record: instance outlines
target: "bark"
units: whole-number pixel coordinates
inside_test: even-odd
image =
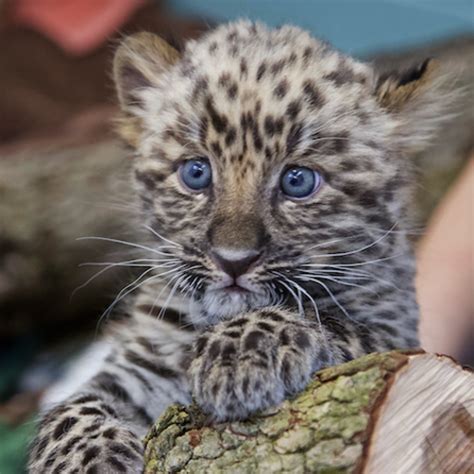
[[[196,407],[171,406],[158,420],[145,439],[146,459],[145,474],[172,472],[195,473],[278,473],[282,472],[349,473],[429,473],[438,472],[461,473],[473,472],[474,432],[472,393],[474,393],[474,376],[446,357],[420,352],[391,352],[382,354],[372,354],[346,364],[319,371],[304,392],[274,409],[255,416],[248,421],[214,424]]]

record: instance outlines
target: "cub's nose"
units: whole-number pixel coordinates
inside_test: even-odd
[[[253,250],[229,249],[217,249],[212,252],[212,257],[217,266],[223,271],[235,279],[247,272],[253,263],[257,261],[261,255],[261,251]]]

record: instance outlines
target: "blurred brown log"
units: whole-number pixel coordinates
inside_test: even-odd
[[[84,236],[99,236],[119,238],[130,238],[126,223],[127,215],[122,206],[131,204],[127,153],[116,140],[103,132],[111,115],[110,110],[96,111],[96,116],[85,118],[90,131],[85,133],[77,122],[71,126],[80,136],[75,138],[68,129],[58,129],[58,137],[65,136],[64,140],[58,139],[53,146],[43,141],[30,142],[24,147],[10,147],[0,151],[0,336],[12,335],[37,328],[43,335],[64,329],[74,321],[73,327],[90,324],[96,319],[120,281],[117,271],[112,270],[83,289],[71,300],[72,291],[86,281],[97,268],[79,268],[79,264],[89,261],[106,261],[112,252],[123,249],[100,242],[78,242],[76,238]]]

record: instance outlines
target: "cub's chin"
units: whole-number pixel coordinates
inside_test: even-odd
[[[193,318],[195,324],[202,325],[212,325],[224,320],[230,319],[246,312],[263,307],[272,305],[272,300],[268,294],[248,290],[238,286],[230,286],[225,288],[215,289],[206,289],[199,304],[200,316]]]

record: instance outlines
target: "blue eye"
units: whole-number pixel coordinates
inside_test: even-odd
[[[291,167],[284,172],[281,178],[281,183],[280,183],[282,192],[290,198],[301,199],[308,197],[314,193],[321,185],[322,179],[321,175],[312,169],[305,167]]]
[[[185,162],[181,165],[179,171],[182,182],[189,188],[194,191],[202,190],[206,188],[211,184],[212,178],[212,170],[209,161],[205,158],[198,158],[196,159],[192,159]]]

